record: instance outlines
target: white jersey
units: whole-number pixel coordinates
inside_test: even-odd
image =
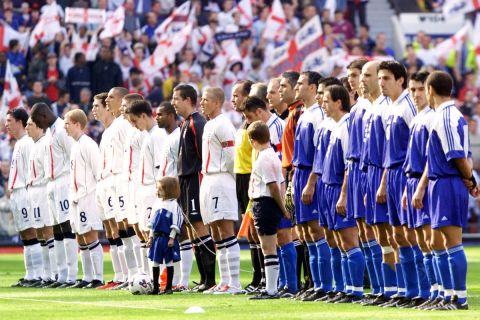
[[[262,197],[271,197],[271,194],[267,185],[274,182],[278,184],[278,186],[281,191],[281,185],[284,181],[281,162],[278,156],[272,148],[261,150],[256,160],[253,164],[249,185],[249,189],[248,191],[250,199],[256,199]]]
[[[34,141],[26,134],[16,142],[14,148],[12,155],[10,171],[9,175],[8,186],[10,190],[25,188],[27,184],[27,178],[30,154],[33,148]]]
[[[216,117],[208,121],[205,125],[202,138],[202,173],[207,174],[226,172],[233,174],[234,172],[235,142],[236,131],[232,123],[224,114],[221,114]]]
[[[44,134],[38,140],[34,142],[33,148],[29,158],[29,166],[27,184],[30,186],[35,186],[42,185],[47,183],[47,178],[45,174],[45,167],[48,144],[47,146],[47,139]]]
[[[138,173],[140,154],[142,146],[144,139],[148,133],[141,131],[136,128],[132,126],[127,133],[124,150],[123,167],[123,172],[127,173],[128,179],[130,181],[138,181]]]
[[[99,149],[95,141],[85,134],[83,134],[74,144],[71,151],[70,186],[70,195],[72,196],[72,200],[76,201],[95,191],[100,153]]]
[[[110,156],[111,149],[112,131],[111,125],[110,127],[105,128],[99,145],[99,149],[100,153],[99,160],[97,177],[99,180],[103,180],[107,178],[112,175],[112,160]]]
[[[285,121],[280,118],[275,114],[272,113],[272,114],[266,123],[269,129],[270,135],[270,143],[272,147],[277,154],[280,159],[281,159],[282,146],[282,142],[281,142],[284,129],[285,125]]]
[[[72,146],[75,142],[73,138],[67,135],[64,126],[64,120],[60,118],[57,118],[53,125],[47,130],[46,135],[48,141],[48,145],[46,167],[46,175],[48,179],[52,180],[69,173],[69,164],[71,149]]]
[[[112,172],[114,175],[123,173],[123,163],[124,149],[127,133],[131,126],[127,119],[123,116],[120,116],[113,121],[111,126],[112,130],[110,159],[109,159],[112,163]]]
[[[161,164],[158,174],[157,179],[165,176],[176,177],[177,175],[177,164],[179,151],[180,135],[180,129],[178,126],[173,132],[168,135],[162,149],[160,162]]]
[[[139,169],[140,177],[140,183],[143,185],[150,185],[155,183],[155,178],[158,174],[158,171],[161,165],[160,160],[161,151],[165,140],[166,140],[166,134],[165,130],[160,128],[155,124],[148,132],[143,142],[140,155],[140,165]]]

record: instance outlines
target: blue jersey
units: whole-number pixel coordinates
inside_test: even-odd
[[[387,122],[387,109],[391,101],[387,97],[380,95],[373,103],[370,112],[366,112],[367,122],[365,130],[364,145],[364,163],[367,165],[371,165],[379,167],[383,167],[385,150],[385,130]]]
[[[324,118],[324,112],[318,104],[315,104],[304,110],[303,114],[299,118],[295,132],[294,151],[293,160],[292,162],[295,167],[312,167],[313,163],[316,145],[316,136],[317,130]]]
[[[350,114],[346,113],[336,124],[332,131],[329,144],[327,150],[325,157],[322,178],[322,182],[329,185],[340,185],[343,183],[345,171],[347,168],[347,162],[346,153],[349,141]]]
[[[429,179],[435,179],[445,177],[461,177],[460,173],[454,164],[453,159],[462,158],[466,158],[470,156],[469,145],[469,140],[467,123],[463,116],[451,100],[443,103],[436,109],[436,114],[433,122],[427,147],[428,175]]]
[[[415,117],[412,121],[410,131],[410,135],[406,157],[403,167],[405,173],[414,174],[419,174],[423,173],[427,160],[427,153],[426,151],[429,134],[435,115],[435,110],[427,106],[420,112]]]
[[[385,131],[386,144],[385,148],[384,167],[389,168],[397,167],[403,165],[405,159],[408,146],[409,132],[410,125],[416,114],[416,109],[407,90],[404,90],[398,98],[392,104],[388,109],[387,125]]]
[[[370,104],[369,100],[360,97],[350,111],[350,120],[351,124],[350,126],[349,143],[347,151],[347,159],[359,161],[361,157],[363,145],[364,134],[365,128],[363,120],[366,111]]]
[[[160,202],[159,209],[155,210],[150,220],[151,222],[151,228],[152,232],[164,233],[168,235],[172,228],[176,230],[177,234],[180,234],[180,230],[183,222],[183,215],[182,211],[180,207],[175,199],[168,199]]]
[[[272,114],[266,123],[269,129],[270,135],[270,143],[273,149],[278,156],[281,161],[282,158],[282,137],[285,125],[285,121],[280,118],[275,114]]]
[[[316,134],[317,140],[315,153],[314,157],[313,172],[319,175],[323,174],[323,169],[324,161],[332,130],[336,123],[330,118],[326,117],[322,122]]]

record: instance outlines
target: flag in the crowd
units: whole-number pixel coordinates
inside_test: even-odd
[[[7,60],[6,67],[4,82],[4,89],[2,97],[0,101],[0,119],[5,119],[7,111],[13,109],[20,107],[24,104],[22,104],[21,93],[17,81],[13,74],[12,69],[11,63]]]
[[[445,0],[443,5],[442,6],[442,11],[444,15],[448,18],[457,15],[465,14],[466,13],[480,9],[480,1],[478,0]]]
[[[88,36],[86,33],[83,38],[80,35],[77,31],[73,28],[71,36],[71,41],[72,53],[74,54],[77,52],[81,52],[85,54],[86,54],[88,45]]]
[[[472,38],[472,42],[474,46],[476,55],[476,60],[477,70],[480,69],[480,11],[476,16],[475,25],[473,29],[477,32],[473,32]]]
[[[272,3],[271,11],[267,19],[263,33],[262,37],[266,39],[277,41],[277,42],[285,40],[286,34],[286,17],[280,0],[274,0],[273,5]]]
[[[20,50],[26,50],[28,46],[29,34],[28,32],[19,32],[14,29],[7,23],[3,21],[0,21],[0,51],[7,50],[9,46],[9,42],[14,39],[19,40]]]
[[[35,46],[39,42],[49,42],[55,39],[55,35],[59,32],[61,32],[60,17],[59,18],[56,2],[54,2],[50,5],[46,5],[41,9],[45,8],[43,12],[40,17],[39,21],[33,30],[30,36],[29,45],[31,47]]]
[[[112,16],[108,18],[106,22],[105,21],[104,29],[100,34],[100,39],[108,38],[110,37],[114,37],[120,34],[123,30],[125,18],[125,9],[123,6],[119,6],[114,12]]]
[[[85,52],[86,60],[89,61],[93,61],[95,60],[100,47],[100,45],[98,41],[98,31],[93,33],[89,42],[86,48],[86,54]]]
[[[330,20],[332,21],[334,20],[334,16],[336,8],[336,0],[326,0],[324,8],[324,10],[329,10],[329,12]]]
[[[186,26],[190,19],[189,18],[190,9],[191,5],[190,1],[187,1],[177,8],[175,8],[168,18],[164,20],[164,22],[157,27],[154,33],[158,44],[162,39],[167,38],[173,34],[181,30]]]
[[[441,57],[447,57],[449,53],[453,50],[460,50],[460,47],[464,44],[467,39],[469,31],[471,27],[471,23],[466,23],[464,27],[463,27],[452,36],[438,44],[435,48],[434,54],[437,59]]]
[[[236,9],[240,15],[240,25],[243,26],[250,28],[251,27],[253,23],[253,19],[252,6],[251,0],[241,0],[237,5]]]
[[[302,64],[301,71],[313,71],[320,72],[323,70],[322,67],[328,60],[330,56],[330,55],[327,48],[323,47],[309,54],[304,60]]]
[[[65,15],[65,23],[74,23],[85,24],[89,23],[94,24],[104,24],[106,17],[106,11],[102,9],[91,9],[81,8],[67,7]]]

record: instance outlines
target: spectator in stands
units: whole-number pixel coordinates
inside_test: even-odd
[[[78,104],[78,107],[81,109],[88,115],[91,110],[91,106],[92,96],[91,90],[88,88],[82,88],[80,92],[80,100]]]
[[[369,25],[365,24],[366,25],[361,24],[358,30],[358,37],[367,55],[370,56],[373,54],[373,49],[375,48],[376,44],[374,40],[370,37],[369,32],[370,28]]]
[[[21,26],[26,27],[24,28],[29,28],[33,26],[32,19],[30,12],[30,6],[29,2],[23,1],[20,8],[20,20]]]
[[[28,106],[31,107],[36,103],[44,102],[45,103],[50,106],[51,104],[51,100],[45,95],[44,90],[43,81],[41,80],[35,80],[32,85],[32,94],[27,100]]]
[[[33,50],[33,58],[30,60],[28,68],[28,77],[27,75],[28,80],[32,81],[39,80],[45,80],[46,69],[47,67],[45,56],[43,49],[41,45],[37,45]]]
[[[121,69],[117,63],[113,61],[113,52],[111,48],[104,46],[102,46],[100,50],[100,57],[93,66],[92,71],[92,92],[94,95],[103,92],[107,92],[113,87],[122,86],[123,82]]]
[[[349,40],[355,37],[355,31],[353,25],[349,21],[344,18],[344,14],[342,11],[336,10],[335,13],[333,24],[333,31],[334,33],[340,41]]]
[[[69,73],[67,72],[74,66],[72,52],[70,43],[66,42],[65,42],[60,46],[59,59],[58,57],[60,70],[65,76]]]
[[[360,25],[367,25],[366,7],[368,3],[368,0],[348,0],[347,3],[347,19],[348,19],[354,28],[356,26],[355,19],[356,12],[358,14]]]
[[[150,41],[155,40],[154,35],[155,29],[157,28],[158,24],[158,20],[157,15],[153,12],[148,12],[146,16],[146,24],[142,27],[141,32],[143,34],[147,35]]]
[[[408,44],[406,47],[406,56],[401,62],[406,68],[409,74],[415,73],[421,69],[423,65],[423,61],[418,58],[417,57],[412,45]]]
[[[145,96],[147,95],[149,90],[148,89],[145,82],[143,72],[138,68],[134,67],[130,69],[128,81],[127,79],[125,86],[128,90],[129,88],[130,93],[138,93]]]
[[[162,87],[163,83],[161,78],[156,76],[153,80],[153,85],[149,95],[148,95],[146,99],[152,104],[152,108],[154,108],[158,107],[160,103],[164,100]]]
[[[375,47],[373,51],[374,56],[375,55],[384,55],[388,56],[395,57],[395,53],[393,49],[387,46],[387,41],[386,34],[383,32],[379,32],[376,37],[375,43]]]
[[[126,0],[124,4],[125,10],[124,30],[135,35],[138,35],[140,27],[140,22],[138,17],[135,11],[135,4],[133,0]]]
[[[50,101],[55,101],[58,99],[59,91],[59,87],[63,85],[63,76],[62,72],[58,69],[58,60],[56,55],[54,52],[50,52],[47,57],[47,65],[46,76],[47,84],[45,90],[46,95]]]
[[[295,8],[292,2],[291,1],[287,1],[283,3],[283,7],[286,19],[287,25],[286,23],[287,38],[291,38],[297,32],[300,27],[300,20],[295,15]]]
[[[420,43],[420,47],[416,52],[418,58],[421,59],[424,64],[427,65],[435,66],[438,62],[435,54],[435,50],[432,44],[432,40],[430,36],[425,34],[423,37],[421,37]]]
[[[314,4],[310,3],[308,3],[303,7],[302,14],[302,25],[303,25],[318,14],[317,9]]]
[[[63,89],[60,89],[59,94],[58,100],[51,105],[52,109],[54,112],[56,116],[61,117],[63,118],[64,110],[70,106],[70,94],[67,90]]]
[[[467,71],[463,76],[463,85],[461,88],[458,93],[458,99],[461,101],[466,101],[465,97],[468,92],[470,92],[472,96],[476,97],[480,97],[480,90],[476,85],[475,71]]]
[[[80,91],[84,88],[91,88],[91,73],[89,68],[86,63],[85,54],[79,52],[74,55],[74,66],[68,71],[66,79],[66,89],[69,91],[72,102],[77,103],[80,101]]]
[[[26,74],[26,70],[27,64],[25,56],[20,50],[20,45],[18,39],[13,39],[9,41],[9,50],[7,54],[8,60],[13,67],[13,73],[15,77],[23,82],[24,77]]]

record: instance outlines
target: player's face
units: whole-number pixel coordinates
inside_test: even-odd
[[[177,113],[178,114],[185,118],[188,116],[187,111],[188,104],[188,100],[187,99],[183,99],[180,94],[180,91],[174,91],[173,94],[171,102]]]
[[[427,104],[427,98],[425,88],[425,84],[421,82],[413,80],[409,80],[409,91],[417,108],[422,108],[426,106]]]
[[[238,112],[241,105],[245,98],[242,93],[242,85],[234,85],[232,92],[232,97],[231,101],[233,105],[235,110]]]
[[[309,89],[308,79],[306,76],[302,75],[301,74],[294,89],[295,91],[295,100],[303,100],[308,97],[309,92],[308,88]]]
[[[212,116],[213,114],[217,112],[220,107],[219,102],[215,100],[211,93],[207,90],[203,92],[202,97],[200,102],[200,106],[203,114],[208,117]]]
[[[139,130],[144,131],[142,130],[146,130],[146,123],[144,118],[143,120],[143,113],[141,116],[137,116],[132,114],[129,115],[129,120],[132,125],[133,126]]]
[[[64,127],[68,135],[73,137],[75,135],[76,131],[76,127],[74,123],[69,117],[65,117],[64,123]]]
[[[324,84],[319,84],[317,89],[316,96],[315,98],[319,106],[320,105],[325,111],[325,109],[323,105],[323,98],[324,94],[325,86]]]
[[[338,105],[340,101],[339,99],[337,102],[335,102],[333,101],[331,95],[329,91],[325,91],[325,92],[323,95],[323,107],[328,117],[332,117],[338,110]]]
[[[169,118],[169,114],[166,112],[165,111],[164,107],[161,106],[157,108],[156,115],[156,121],[159,127],[161,128],[165,128],[169,127],[169,122],[170,124]]]
[[[119,112],[121,104],[122,99],[119,95],[116,90],[112,88],[108,93],[108,95],[106,99],[106,104],[107,110],[113,114],[115,116],[117,116]]]
[[[288,104],[292,103],[295,98],[295,92],[286,78],[282,78],[280,82],[280,86],[279,91],[281,101]]]
[[[355,68],[352,68],[347,70],[347,76],[348,82],[353,92],[357,92],[358,88],[359,88],[360,76],[361,72],[359,69]]]
[[[399,81],[401,81],[401,79],[395,80],[395,78],[392,72],[388,71],[388,70],[383,69],[378,71],[378,80],[380,88],[381,91],[383,95],[391,97],[398,89]],[[400,85],[401,87],[401,82]]]
[[[256,111],[254,112],[244,111],[243,113],[247,122],[248,123],[252,123],[256,121],[261,120],[260,115],[259,117],[260,109],[256,109]]]
[[[17,136],[18,128],[19,130],[19,125],[20,121],[17,121],[12,115],[8,114],[6,118],[5,126],[9,134],[15,137]]]
[[[35,140],[41,135],[42,131],[41,129],[37,127],[35,123],[29,118],[27,122],[26,131],[29,137],[30,137]]]
[[[126,100],[122,98],[120,106],[120,110],[119,110],[121,115],[125,115],[125,112],[128,107],[128,104]]]
[[[279,91],[279,82],[277,81],[270,81],[267,88],[267,95],[266,97],[268,101],[270,109],[281,104],[281,101]]]
[[[101,100],[95,99],[94,99],[92,107],[92,113],[96,121],[103,121],[105,112],[108,112],[104,106],[102,105]]]

